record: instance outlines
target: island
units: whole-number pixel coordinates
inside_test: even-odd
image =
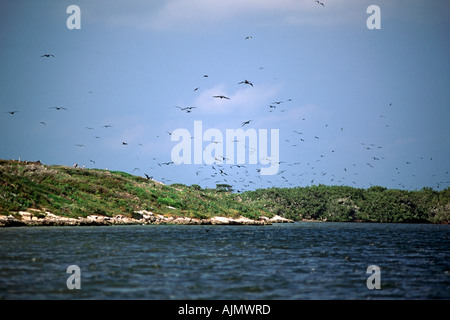
[[[203,188],[196,184],[189,186],[177,183],[168,185],[148,177],[136,176],[128,173],[103,169],[90,169],[57,165],[46,165],[36,161],[0,160],[0,226],[58,226],[73,225],[82,226],[130,224],[248,225],[269,225],[275,223],[291,223],[296,221],[348,222],[428,223],[436,223],[447,224],[450,219],[450,188],[438,191],[426,187],[420,190],[399,190],[376,186],[365,189],[342,186],[315,185],[304,187],[256,189],[252,191],[234,192],[232,186],[221,184],[213,188]]]

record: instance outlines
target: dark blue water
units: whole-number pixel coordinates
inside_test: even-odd
[[[235,299],[450,299],[450,225],[327,223],[301,222],[292,224],[277,224],[270,226],[188,226],[166,225],[93,227],[25,227],[0,229],[0,299]],[[81,289],[67,289],[66,281],[71,274],[65,272],[70,265],[77,265],[80,269]],[[369,290],[365,282],[371,274],[365,273],[370,265],[380,266],[380,289]]]

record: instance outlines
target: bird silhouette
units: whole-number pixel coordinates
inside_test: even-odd
[[[244,126],[248,124],[252,121],[254,120],[247,120],[249,121],[244,121],[241,126]]]
[[[49,58],[50,57],[54,57],[54,55],[52,54],[45,54],[40,57],[45,57]]]
[[[20,111],[8,111],[4,113],[8,113],[12,115],[13,115],[18,112]]]
[[[247,84],[252,86],[253,88],[253,84],[247,80],[244,80],[238,83],[239,84]]]
[[[128,143],[124,142],[122,142],[122,145],[128,145]]]
[[[149,176],[145,173],[144,173],[147,179],[150,180],[154,177],[153,176],[151,177]]]
[[[221,95],[217,95],[212,97],[216,98],[225,99],[229,99],[231,98]]]
[[[158,163],[159,166],[164,165],[169,165],[174,163],[171,161],[170,162]]]
[[[66,108],[62,107],[51,107],[48,109],[55,109],[59,111],[60,110],[68,110]]]
[[[197,108],[195,107],[186,107],[182,108],[178,106],[174,106],[177,108],[183,111],[186,111],[186,113],[189,113],[193,111],[191,110]]]

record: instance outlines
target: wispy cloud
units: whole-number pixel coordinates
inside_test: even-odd
[[[320,6],[313,0],[228,0],[224,1],[214,0],[169,0],[162,2],[135,0],[131,6],[129,1],[113,1],[115,3],[99,1],[89,5],[96,6],[95,12],[101,12],[103,17],[109,24],[134,26],[141,29],[160,30],[175,30],[182,31],[203,28],[209,28],[241,18],[257,23],[279,23],[303,25],[322,25],[351,23],[365,21],[366,9],[370,1],[352,0],[335,0],[331,1],[323,0],[325,7]],[[91,17],[101,19],[98,15]],[[103,6],[102,11],[97,7]]]

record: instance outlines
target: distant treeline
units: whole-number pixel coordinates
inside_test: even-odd
[[[448,223],[450,219],[450,188],[440,191],[436,191],[430,188],[414,191],[392,189],[376,186],[366,189],[355,188],[346,186],[331,186],[319,185],[307,187],[259,189],[255,191],[249,191],[242,194],[243,201],[255,208],[263,209],[294,220],[307,219],[340,222],[360,221],[365,222],[427,223]]]

